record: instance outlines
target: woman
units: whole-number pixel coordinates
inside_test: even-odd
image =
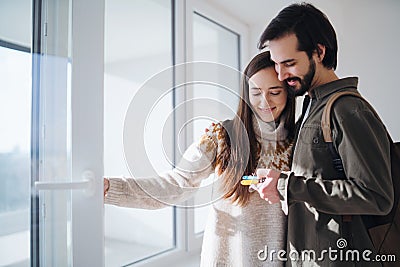
[[[259,54],[253,58],[246,68],[242,80],[241,97],[235,119],[211,125],[199,141],[186,151],[184,157],[187,161],[179,164],[177,168],[157,178],[151,179],[117,178],[104,178],[105,203],[129,207],[154,209],[164,207],[168,203],[178,203],[189,197],[202,181],[214,172],[220,180],[213,184],[223,197],[213,203],[204,233],[201,261],[201,266],[284,266],[277,258],[263,260],[268,252],[264,250],[267,245],[269,251],[285,249],[286,229],[286,219],[279,204],[269,205],[248,187],[241,184],[242,176],[254,173],[257,168],[273,168],[281,171],[290,169],[289,163],[294,133],[294,121],[295,103],[293,93],[287,91],[278,79],[268,51]],[[141,189],[155,188],[150,194]],[[182,190],[189,188],[193,190]]]

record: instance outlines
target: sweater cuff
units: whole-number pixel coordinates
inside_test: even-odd
[[[116,178],[107,178],[109,181],[109,188],[105,197],[104,202],[105,204],[118,205],[119,205],[121,200],[126,193],[125,194],[123,178],[118,178],[114,177]]]

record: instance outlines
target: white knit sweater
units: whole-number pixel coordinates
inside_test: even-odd
[[[201,266],[205,267],[220,266],[246,267],[267,266],[284,266],[284,262],[278,261],[276,252],[272,262],[270,257],[264,261],[258,259],[258,251],[268,249],[267,254],[273,250],[277,251],[286,248],[286,218],[281,209],[280,204],[269,205],[256,193],[252,193],[248,205],[243,207],[232,204],[229,200],[219,198],[222,194],[218,182],[211,185],[216,195],[212,197],[217,200],[212,203],[204,233],[201,257]],[[202,180],[215,172],[215,158],[225,144],[221,131],[222,125],[218,123],[211,126],[199,141],[188,148],[185,153],[182,160],[175,169],[153,178],[110,178],[110,187],[104,203],[127,207],[154,209],[181,203],[193,195],[197,190]],[[257,138],[262,146],[258,168],[272,167],[284,171],[289,169],[289,158],[292,146],[286,139],[287,133],[283,126],[283,120],[277,127],[272,123],[266,123],[253,117],[253,123]],[[262,252],[261,257],[266,257]]]

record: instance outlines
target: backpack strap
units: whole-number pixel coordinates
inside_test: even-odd
[[[326,142],[331,154],[333,165],[335,169],[339,174],[340,178],[346,179],[346,177],[342,161],[338,152],[335,148],[333,144],[332,132],[331,127],[331,113],[332,107],[335,101],[339,98],[345,95],[356,96],[354,97],[362,98],[359,93],[347,91],[339,92],[334,94],[329,98],[325,107],[323,111],[321,122],[321,126],[323,133],[324,141]],[[347,238],[349,238],[352,220],[352,215],[342,215],[343,227],[343,235]]]
[[[328,100],[326,105],[323,111],[321,122],[322,131],[323,133],[324,141],[328,143],[332,143],[331,118],[331,110],[334,102],[339,98],[346,95],[354,96],[359,98],[363,100],[374,114],[377,119],[384,125],[377,112],[376,111],[369,102],[362,97],[358,92],[348,91],[341,91],[343,92],[338,92],[333,94]],[[389,141],[393,142],[389,134],[388,135]],[[386,126],[384,126],[387,133],[388,133],[387,129],[386,130]]]
[[[362,99],[365,100],[359,93],[355,92],[347,91],[342,91],[344,92],[339,92],[332,95],[328,100],[322,115],[321,124],[323,135],[325,142],[330,143],[334,142],[332,140],[331,121],[331,111],[333,104],[336,100],[342,96],[347,95],[349,95],[357,97]]]
[[[334,168],[339,174],[342,179],[346,178],[344,171],[343,164],[339,154],[338,153],[333,144],[331,125],[331,112],[333,104],[340,97],[345,95],[349,95],[357,97],[363,99],[359,93],[347,91],[339,92],[334,94],[329,98],[325,107],[323,111],[321,122],[321,126],[323,134],[324,140],[327,144],[331,154]]]

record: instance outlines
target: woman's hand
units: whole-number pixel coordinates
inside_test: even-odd
[[[104,197],[105,197],[109,189],[110,184],[108,179],[106,178],[104,178],[104,187],[103,191],[104,189],[103,195],[104,193]]]

